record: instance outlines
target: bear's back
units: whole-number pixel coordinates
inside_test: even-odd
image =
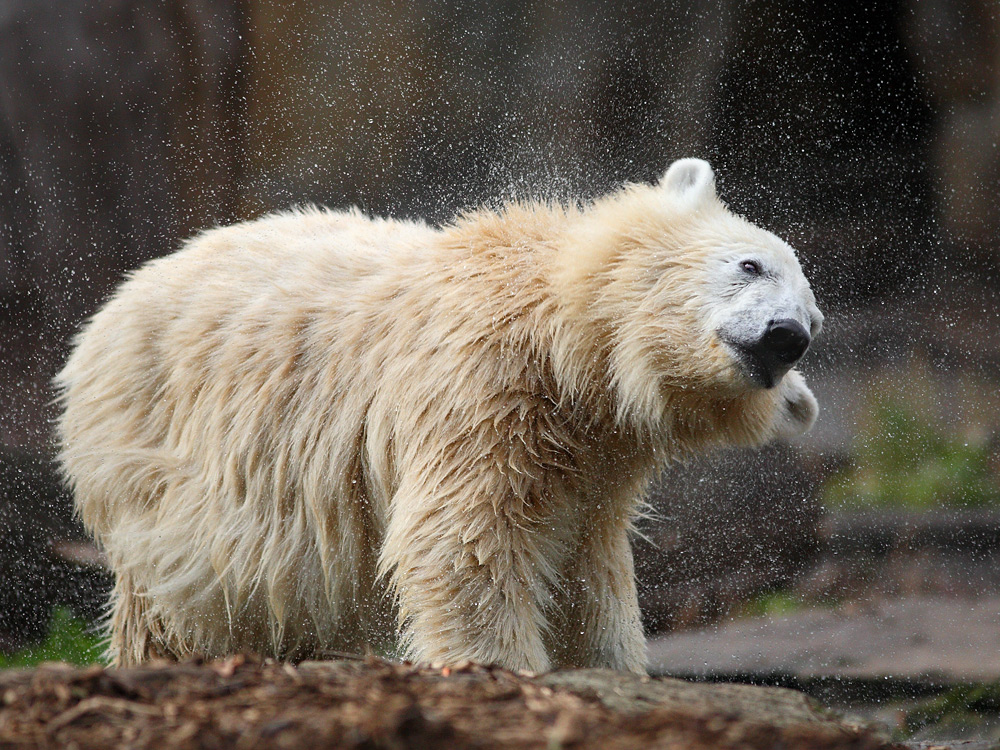
[[[177,253],[152,261],[135,272],[80,332],[75,350],[57,379],[66,409],[60,422],[67,473],[75,479],[83,518],[99,534],[127,495],[147,495],[146,503],[129,503],[132,512],[154,504],[149,488],[159,486],[150,468],[161,464],[164,475],[177,476],[172,467],[186,463],[198,477],[234,477],[269,443],[289,446],[307,439],[302,435],[318,429],[308,420],[293,421],[297,415],[330,420],[330,404],[319,410],[314,400],[344,384],[330,381],[330,347],[339,348],[343,382],[365,347],[363,334],[388,298],[396,295],[398,270],[434,230],[425,225],[368,219],[359,213],[306,209],[213,230],[193,238]],[[353,430],[364,416],[352,405],[366,400],[359,386],[350,405],[341,401],[336,421]],[[267,466],[257,468],[262,481],[285,482],[273,476],[282,457],[272,450]]]

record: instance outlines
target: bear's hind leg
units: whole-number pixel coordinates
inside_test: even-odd
[[[182,655],[175,649],[168,648],[166,630],[161,620],[151,612],[148,597],[134,583],[129,573],[119,573],[116,577],[115,587],[112,596],[112,610],[109,622],[110,636],[107,654],[111,666],[132,666],[153,659],[176,659]]]

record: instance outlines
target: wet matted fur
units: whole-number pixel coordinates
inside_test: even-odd
[[[289,212],[206,232],[175,253],[135,271],[83,329],[57,382],[61,392],[61,460],[84,521],[106,551],[117,578],[112,604],[110,655],[121,665],[160,655],[255,653],[298,659],[371,645],[425,661],[479,661],[538,671],[562,664],[644,670],[644,649],[628,534],[650,479],[667,461],[716,444],[750,445],[807,430],[816,416],[816,403],[798,372],[790,371],[773,389],[754,385],[718,332],[758,329],[777,315],[794,316],[815,332],[821,317],[794,254],[781,240],[729,212],[716,196],[711,168],[699,160],[681,160],[655,185],[632,185],[582,208],[523,204],[465,215],[443,228],[318,209]],[[768,272],[751,281],[737,267],[749,252]]]

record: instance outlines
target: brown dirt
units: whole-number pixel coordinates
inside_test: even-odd
[[[882,738],[866,729],[846,725],[820,711],[799,694],[777,689],[695,685],[674,680],[642,680],[593,669],[533,677],[475,665],[448,670],[414,667],[375,660],[308,663],[297,666],[235,657],[212,663],[153,664],[133,669],[74,668],[53,664],[35,670],[0,672],[0,748],[208,748],[607,748],[811,748],[892,748]],[[759,716],[753,712],[757,700],[764,700]]]

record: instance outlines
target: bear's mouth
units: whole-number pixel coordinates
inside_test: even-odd
[[[787,370],[777,371],[766,364],[763,359],[751,351],[744,349],[737,349],[737,360],[745,377],[756,386],[766,389],[770,389],[774,387]]]
[[[731,353],[739,371],[754,387],[769,389],[773,388],[791,367],[778,366],[774,360],[766,361],[749,346],[733,339],[720,334],[719,338]]]

